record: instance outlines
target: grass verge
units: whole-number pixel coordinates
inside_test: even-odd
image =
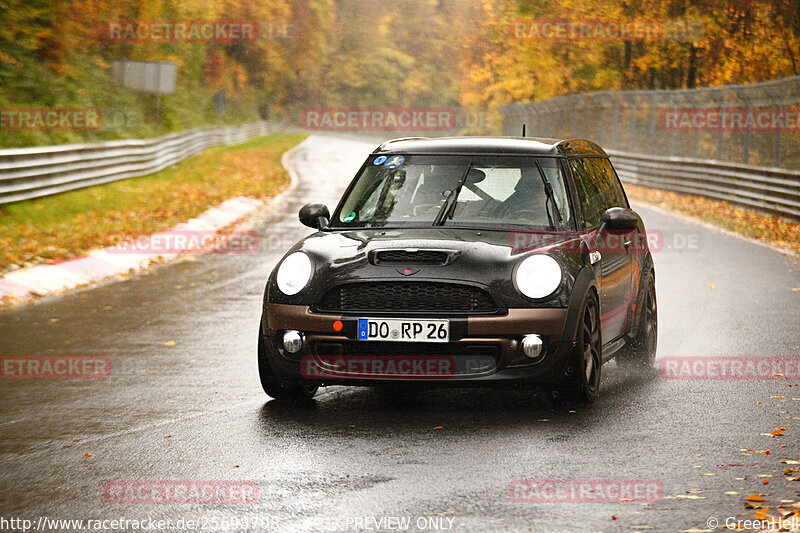
[[[263,199],[274,196],[287,187],[290,181],[279,161],[283,153],[303,140],[306,136],[295,134],[273,134],[248,141],[239,145],[213,148],[157,173],[38,199],[0,206],[0,273],[20,267],[75,257],[104,246],[106,235],[150,233],[163,230],[185,221],[230,198],[240,196]]]
[[[734,206],[724,201],[711,200],[707,198],[628,184],[624,185],[629,198],[634,201],[642,201],[704,221],[744,236],[749,237],[787,251],[800,255],[800,223]]]

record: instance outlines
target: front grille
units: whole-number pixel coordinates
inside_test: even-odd
[[[498,311],[498,306],[487,292],[479,288],[467,285],[430,282],[366,282],[338,286],[327,292],[317,306],[320,311],[351,313],[356,312],[418,312],[441,313],[490,313]]]
[[[448,256],[447,252],[441,251],[427,250],[410,251],[400,249],[396,250],[385,250],[377,252],[375,256],[377,264],[385,263],[418,264],[443,265],[447,262]]]

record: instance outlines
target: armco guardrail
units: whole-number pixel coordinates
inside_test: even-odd
[[[156,172],[210,147],[226,144],[234,144],[275,131],[276,127],[264,121],[244,125],[201,128],[145,140],[125,140],[80,144],[0,150],[0,204],[41,197],[90,186],[148,174]]]
[[[706,160],[636,154],[609,150],[614,165],[622,181],[662,189],[704,196],[729,202],[733,204],[800,221],[800,171]]]

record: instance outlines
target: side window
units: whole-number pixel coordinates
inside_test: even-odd
[[[605,210],[604,189],[602,181],[595,178],[595,173],[590,159],[574,159],[569,162],[575,179],[576,191],[582,208],[585,228],[593,228],[600,224],[602,214]]]
[[[629,207],[624,192],[620,183],[609,160],[604,158],[595,158],[590,160],[595,170],[594,174],[602,181],[605,188],[606,208],[613,207]]]

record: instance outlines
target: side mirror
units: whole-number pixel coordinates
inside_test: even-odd
[[[299,214],[299,220],[304,225],[316,229],[320,229],[328,225],[330,218],[330,213],[326,205],[317,202],[313,202],[307,204],[300,209]]]
[[[615,230],[634,230],[638,228],[640,223],[640,218],[635,212],[630,209],[619,207],[612,207],[604,212],[601,219],[605,228]]]

